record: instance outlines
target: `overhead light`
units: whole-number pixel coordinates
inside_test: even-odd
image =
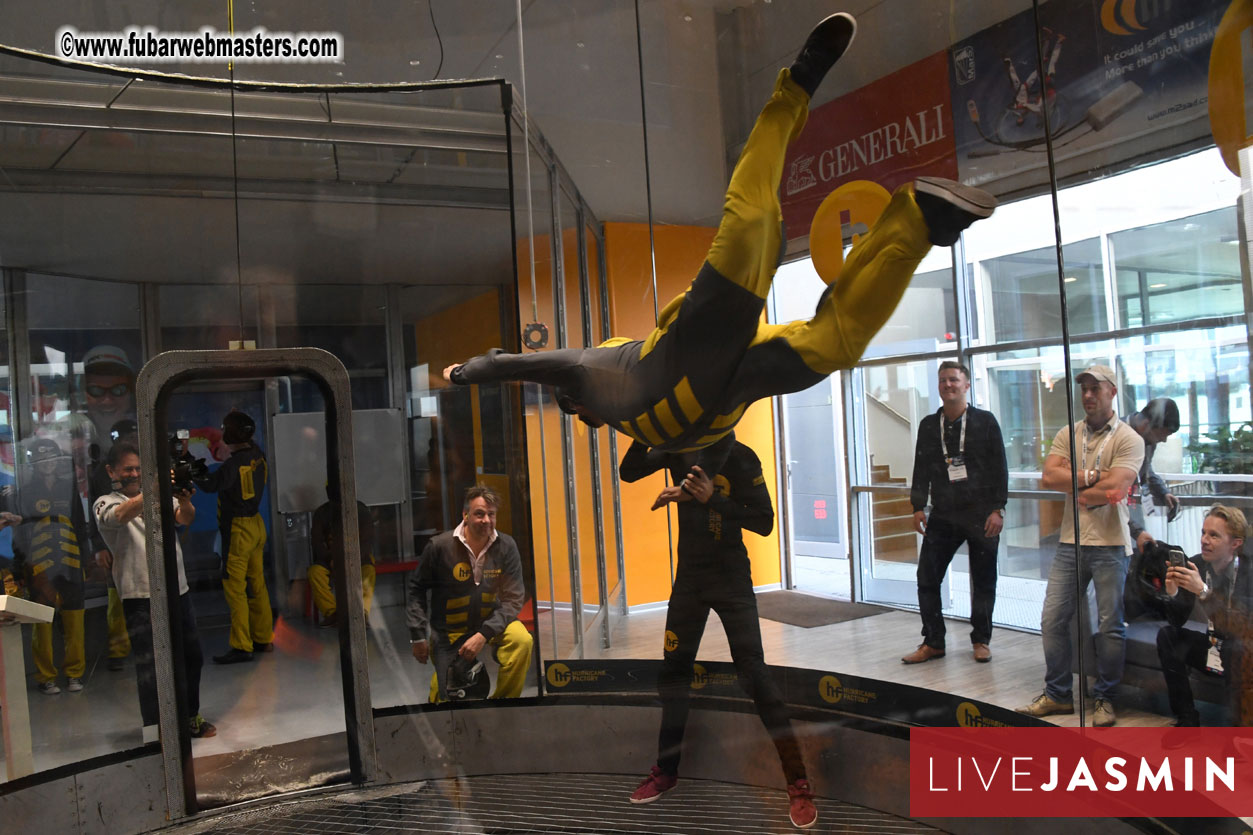
[[[1149,285],[1149,289],[1159,289],[1167,287],[1167,283],[1157,283]]]
[[[1064,283],[1073,283],[1078,281],[1079,280],[1075,277],[1068,277],[1064,278]]]

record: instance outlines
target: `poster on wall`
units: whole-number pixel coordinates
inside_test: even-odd
[[[953,116],[947,84],[947,54],[941,51],[811,111],[807,125],[788,150],[780,192],[787,237],[793,239],[809,234],[811,221],[823,200],[839,187],[858,181],[869,181],[889,191],[924,174],[952,178],[957,176],[953,137]]]
[[[1029,9],[952,45],[949,72],[959,177],[1002,195],[1047,184],[1046,133],[1051,133],[1060,178],[1135,158],[1142,158],[1208,136],[1207,83],[1210,46],[1228,0],[1052,0],[1041,5],[1038,52],[1035,14]]]

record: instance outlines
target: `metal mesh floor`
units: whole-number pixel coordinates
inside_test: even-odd
[[[282,835],[322,833],[454,833],[458,835],[514,835],[518,833],[654,833],[658,835],[691,835],[695,833],[740,833],[750,835],[798,832],[788,821],[786,795],[781,791],[699,780],[681,780],[677,789],[655,803],[634,807],[627,799],[638,780],[614,775],[541,774],[449,779],[293,802],[286,802],[176,828],[180,832]],[[819,819],[812,833],[925,833],[941,831],[915,822],[835,800],[818,800]]]

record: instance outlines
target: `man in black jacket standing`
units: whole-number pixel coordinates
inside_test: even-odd
[[[1238,508],[1215,504],[1209,511],[1202,525],[1201,553],[1182,565],[1170,565],[1166,574],[1165,589],[1170,598],[1166,611],[1167,624],[1157,634],[1157,649],[1177,727],[1200,726],[1199,715],[1196,709],[1189,680],[1189,667],[1226,679],[1235,709],[1233,724],[1241,724],[1241,671],[1250,616],[1253,611],[1253,583],[1248,566],[1243,565],[1239,555],[1247,530],[1246,518]],[[1206,620],[1206,632],[1183,628],[1196,607],[1198,615]]]
[[[917,577],[923,641],[915,651],[901,658],[908,665],[945,656],[945,632],[940,595],[942,581],[953,556],[964,541],[967,545],[972,589],[971,618],[973,655],[976,662],[990,661],[990,642],[997,575],[997,553],[1007,497],[1008,471],[1000,426],[992,413],[967,405],[970,382],[968,369],[959,362],[945,361],[939,365],[938,386],[942,408],[924,418],[919,426],[911,491],[915,528],[924,538],[918,562]],[[930,494],[932,509],[929,518],[924,510]]]
[[[674,484],[659,495],[652,509],[676,502],[679,528],[678,565],[667,612],[663,662],[658,682],[662,713],[657,763],[630,798],[632,804],[650,803],[675,787],[687,716],[695,659],[711,608],[723,624],[740,682],[752,699],[779,753],[789,794],[791,821],[800,828],[812,827],[817,817],[803,761],[784,700],[765,663],[749,558],[743,540],[743,528],[765,537],[774,529],[774,511],[759,459],[750,448],[734,440],[720,472],[710,475],[695,463],[698,455],[660,452],[637,441],[629,448],[620,465],[621,480],[631,483],[664,468],[669,470]]]

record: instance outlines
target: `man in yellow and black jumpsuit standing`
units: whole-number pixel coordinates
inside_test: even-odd
[[[836,282],[824,294],[812,319],[779,325],[760,322],[764,304],[785,243],[778,192],[787,148],[806,123],[810,99],[819,83],[852,41],[856,26],[852,16],[843,13],[826,18],[813,30],[793,65],[780,71],[772,96],[759,116],[732,175],[720,225],[703,266],[687,290],[666,305],[653,332],[643,341],[617,337],[593,349],[571,348],[521,355],[494,350],[444,370],[444,377],[457,385],[518,379],[555,386],[558,405],[592,425],[607,424],[651,448],[680,452],[710,448],[722,441],[719,454],[703,453],[702,462],[714,463],[726,454],[728,435],[754,400],[806,389],[836,370],[852,367],[897,306],[915,270],[932,245],[950,246],[972,222],[991,215],[997,201],[991,194],[953,181],[925,177],[899,188],[875,225],[851,250]]]
[[[84,636],[84,576],[80,544],[87,542],[87,524],[70,459],[53,439],[36,438],[29,442],[25,456],[29,466],[27,478],[20,482],[16,495],[6,497],[7,510],[22,518],[14,529],[14,574],[29,588],[31,600],[58,609],[64,641],[63,669],[69,693],[83,690],[82,678],[86,670]],[[48,696],[62,692],[57,683],[58,670],[54,662],[52,623],[33,625],[31,648],[35,666],[38,690]]]
[[[263,557],[267,534],[259,509],[268,478],[268,468],[264,453],[252,440],[256,425],[250,416],[232,409],[222,420],[223,441],[231,451],[231,456],[206,477],[195,481],[200,489],[218,494],[218,515],[223,555],[223,587],[231,622],[228,652],[213,657],[214,663],[225,664],[252,661],[254,652],[273,652],[273,619],[264,572]]]
[[[441,701],[441,683],[447,687],[450,667],[460,658],[471,664],[489,643],[495,648],[500,667],[496,687],[490,698],[515,698],[521,695],[533,650],[533,638],[518,618],[526,596],[519,551],[512,537],[495,529],[499,498],[492,489],[478,484],[467,491],[461,524],[430,539],[406,584],[406,611],[413,657],[420,663],[432,662],[436,670],[431,682],[431,702]]]

